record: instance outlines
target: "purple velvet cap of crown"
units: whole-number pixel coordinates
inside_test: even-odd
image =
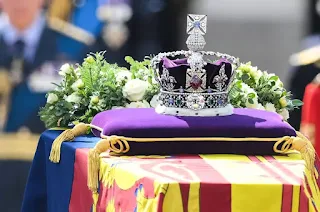
[[[168,58],[164,58],[162,59],[163,65],[164,67],[168,69],[180,66],[189,66],[189,65],[186,58],[182,59],[171,60]],[[214,63],[212,64],[220,66],[223,63],[231,63],[226,59],[222,58],[220,59]]]
[[[188,137],[245,137],[253,137],[270,138],[296,135],[295,130],[287,123],[282,121],[281,117],[276,113],[252,109],[234,109],[234,115],[219,117],[220,116],[211,117],[184,117],[163,115],[156,113],[153,108],[129,108],[127,109],[117,109],[105,111],[98,114],[93,119],[92,124],[103,128],[103,135],[112,135],[141,138],[165,138]],[[93,133],[99,137],[101,133],[94,130]]]

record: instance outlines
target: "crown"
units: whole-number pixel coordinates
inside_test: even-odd
[[[233,113],[233,108],[228,99],[228,93],[230,89],[230,85],[234,76],[234,72],[239,66],[239,59],[229,55],[217,52],[207,51],[202,51],[206,43],[204,38],[207,28],[207,15],[199,15],[189,14],[187,18],[187,34],[189,34],[186,43],[189,50],[184,52],[184,50],[164,53],[160,53],[151,60],[151,64],[154,71],[156,79],[160,85],[159,104],[156,109],[157,112],[162,114],[182,116],[218,116],[229,115]]]

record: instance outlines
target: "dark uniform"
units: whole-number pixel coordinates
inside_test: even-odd
[[[181,48],[181,40],[184,35],[179,28],[185,25],[184,18],[187,13],[188,4],[191,1],[187,0],[182,1],[180,0],[133,0],[129,1],[124,1],[131,7],[132,15],[128,21],[124,23],[128,29],[128,37],[125,43],[117,49],[113,49],[105,38],[105,31],[103,27],[107,27],[110,22],[101,20],[104,25],[101,30],[96,33],[97,41],[90,51],[94,52],[107,50],[105,55],[107,60],[112,63],[117,63],[122,66],[127,66],[128,64],[124,61],[124,57],[128,55],[132,56],[135,60],[143,60],[145,56],[155,55],[160,52],[171,51]],[[105,4],[110,4],[110,0],[107,0]],[[100,7],[104,7],[103,3]]]
[[[308,14],[310,14],[309,19],[309,36],[304,40],[303,45],[303,49],[309,51],[308,53],[303,51],[294,55],[292,58],[292,67],[290,71],[290,75],[291,77],[289,83],[289,89],[292,93],[294,98],[298,99],[303,100],[304,95],[306,86],[311,83],[320,71],[319,65],[317,65],[318,61],[317,57],[320,59],[319,51],[312,51],[308,50],[316,47],[320,45],[320,0],[309,0],[309,9]],[[301,118],[301,109],[297,109],[291,112],[289,122],[296,130],[300,130]]]
[[[73,26],[54,20],[49,21],[42,13],[35,22],[21,38],[14,35],[14,28],[6,21],[4,16],[1,17],[0,36],[0,47],[1,51],[0,56],[0,91],[2,108],[6,109],[1,111],[9,113],[0,120],[4,122],[3,130],[5,134],[0,135],[0,146],[1,150],[6,149],[4,153],[0,151],[0,211],[11,212],[16,212],[20,211],[24,190],[25,183],[27,179],[28,173],[38,136],[29,137],[31,135],[19,137],[15,132],[24,129],[32,133],[39,134],[45,130],[44,124],[40,120],[38,114],[39,108],[45,105],[46,101],[45,94],[53,88],[50,82],[61,81],[58,71],[62,64],[66,63],[81,62],[88,49],[90,35],[85,37],[86,33]]]

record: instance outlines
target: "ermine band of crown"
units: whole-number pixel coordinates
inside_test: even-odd
[[[169,52],[164,53],[160,53],[154,57],[151,61],[151,66],[155,73],[154,73],[156,77],[156,80],[160,83],[159,67],[158,66],[162,59],[166,58],[167,57],[174,57],[183,55],[188,58],[188,57],[194,53],[193,51],[188,51],[183,50],[179,51]],[[235,70],[239,67],[240,63],[239,59],[234,57],[227,54],[217,52],[209,51],[200,51],[196,53],[200,53],[201,55],[212,56],[216,56],[216,57],[221,59],[225,59],[236,66],[236,67],[232,69]]]

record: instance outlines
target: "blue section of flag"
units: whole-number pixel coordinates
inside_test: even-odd
[[[48,160],[53,140],[63,131],[46,131],[41,136],[38,145],[31,168],[30,173],[26,187],[22,209],[21,212],[47,212],[68,211],[72,188],[74,169],[75,153],[77,148],[92,148],[99,139],[91,135],[89,136],[84,136],[76,138],[72,143],[68,142],[63,143],[61,150],[61,160],[64,163],[54,164]],[[46,183],[50,181],[50,184]]]

